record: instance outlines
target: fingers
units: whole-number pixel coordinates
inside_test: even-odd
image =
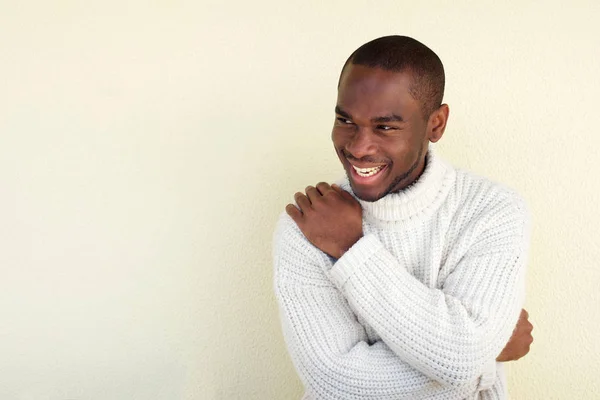
[[[322,195],[315,187],[311,186],[307,186],[305,190],[306,194],[301,192],[297,192],[294,196],[295,201],[297,205],[289,204],[286,207],[286,211],[288,215],[293,218],[295,222],[299,223],[298,222],[307,211],[310,211],[314,203],[319,201],[319,199]],[[318,184],[321,185],[322,183]]]
[[[533,325],[529,319],[529,313],[524,309],[522,309],[520,317],[519,324],[522,324],[524,329],[531,333],[533,329]]]
[[[292,204],[288,204],[285,209],[286,212],[296,223],[297,224],[301,221],[302,217],[302,213],[296,206]]]
[[[300,210],[303,214],[311,208],[311,203],[309,199],[302,193],[301,192],[297,192],[294,197],[295,200]]]
[[[357,203],[356,199],[348,192],[344,190],[336,184],[331,185],[332,189],[339,193],[342,197],[344,199],[351,202],[355,202]]]
[[[336,193],[340,195],[344,199],[351,202],[356,202],[353,196],[348,192],[342,189],[339,185],[335,184],[330,185],[324,182],[320,182],[316,187],[323,196],[330,193]]]
[[[307,186],[305,190],[307,196],[311,203],[312,204],[319,201],[320,196],[321,198],[321,193],[314,187],[312,186]]]
[[[350,202],[358,204],[358,202],[349,192],[342,190],[341,196],[346,200]]]
[[[305,189],[307,196],[313,207],[326,196],[336,192],[340,193],[341,189],[336,190],[326,182],[320,182],[315,186],[317,187],[309,186]]]
[[[532,323],[529,321],[527,321],[527,323],[525,327],[527,331],[531,335],[532,332],[534,327]]]
[[[298,223],[306,213],[311,211],[318,203],[324,200],[325,196],[335,193],[339,194],[344,200],[352,202],[358,203],[351,194],[335,184],[331,185],[325,182],[319,182],[315,187],[311,186],[307,186],[305,190],[306,194],[298,192],[293,196],[297,205],[289,204],[286,207],[286,213]]]
[[[533,325],[528,319],[529,315],[527,311],[523,309],[520,316],[517,326],[515,329],[515,334],[520,337],[523,342],[523,345],[527,347],[527,351],[529,351],[529,347],[533,341],[532,333],[533,329]]]
[[[319,182],[316,186],[316,188],[320,193],[322,196],[326,196],[327,194],[335,192],[334,188],[327,183],[325,182]]]

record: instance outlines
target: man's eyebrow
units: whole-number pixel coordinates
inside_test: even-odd
[[[404,122],[404,120],[401,116],[394,114],[392,114],[387,116],[377,117],[371,119],[371,122],[376,123],[398,122]]]
[[[378,123],[399,122],[404,122],[404,119],[400,116],[396,114],[390,114],[390,115],[372,118],[371,121],[373,123]],[[336,106],[335,109],[336,114],[348,119],[351,120],[353,119],[351,115],[347,112],[343,110],[338,106]]]
[[[335,109],[335,113],[341,116],[350,120],[352,120],[352,118],[350,114],[344,111],[338,106],[336,106]]]

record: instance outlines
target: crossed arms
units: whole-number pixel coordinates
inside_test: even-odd
[[[416,279],[384,247],[374,235],[362,236],[344,250],[344,244],[339,245],[340,256],[337,260],[321,248],[334,249],[331,245],[317,245],[307,223],[294,216],[282,215],[276,232],[274,245],[275,288],[280,307],[285,339],[299,374],[309,392],[321,399],[412,399],[425,398],[462,399],[493,385],[496,374],[495,359],[509,340],[520,311],[523,289],[524,256],[522,247],[525,218],[519,210],[520,204],[516,203],[507,212],[518,220],[513,231],[497,233],[495,239],[508,245],[506,252],[490,251],[487,245],[467,253],[454,268],[441,289],[428,288]],[[338,191],[339,196],[330,194],[324,199],[312,198],[309,204],[313,211],[303,206],[301,217],[313,216],[315,221],[330,221],[322,212],[345,210],[344,203],[351,205],[351,200]],[[371,344],[364,326],[357,321],[357,316],[373,328],[381,340]],[[332,199],[331,209],[318,202]],[[479,283],[467,287],[464,279]]]

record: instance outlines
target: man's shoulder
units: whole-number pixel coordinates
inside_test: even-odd
[[[482,254],[499,251],[521,251],[528,248],[530,225],[530,216],[524,198],[515,190],[505,185],[468,171],[457,169],[455,189],[452,194],[455,198],[455,212],[451,219],[457,236],[469,241],[469,251]]]
[[[293,219],[284,211],[280,216],[274,232],[272,254],[274,261],[274,279],[276,286],[288,283],[309,285],[317,287],[330,287],[334,284],[326,277],[325,271],[331,268],[332,262],[329,256],[324,253],[308,241]]]
[[[322,258],[324,253],[312,244],[308,240],[297,225],[295,221],[284,211],[280,215],[273,234],[273,250],[276,255],[282,253],[292,253],[296,256],[302,258],[313,257]]]
[[[279,216],[273,234],[273,250],[276,251],[281,250],[282,247],[287,247],[291,244],[297,245],[303,242],[304,236],[292,218],[284,211]]]
[[[500,213],[505,215],[512,214],[526,218],[528,214],[526,202],[522,195],[512,188],[506,185],[485,177],[456,167],[456,178],[454,190],[452,192],[453,200],[457,203],[457,207],[464,212],[480,218],[498,216]]]
[[[283,239],[296,239],[304,236],[294,220],[289,216],[284,209],[279,215],[274,231],[274,239],[275,241]]]

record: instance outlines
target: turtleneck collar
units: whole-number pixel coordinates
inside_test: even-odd
[[[426,158],[426,164],[423,172],[414,183],[398,192],[391,193],[374,202],[369,202],[358,199],[363,209],[364,217],[369,220],[388,222],[396,222],[416,218],[422,218],[437,210],[446,197],[455,179],[455,169],[438,158],[430,146]],[[347,176],[340,185],[343,189],[353,194]]]

